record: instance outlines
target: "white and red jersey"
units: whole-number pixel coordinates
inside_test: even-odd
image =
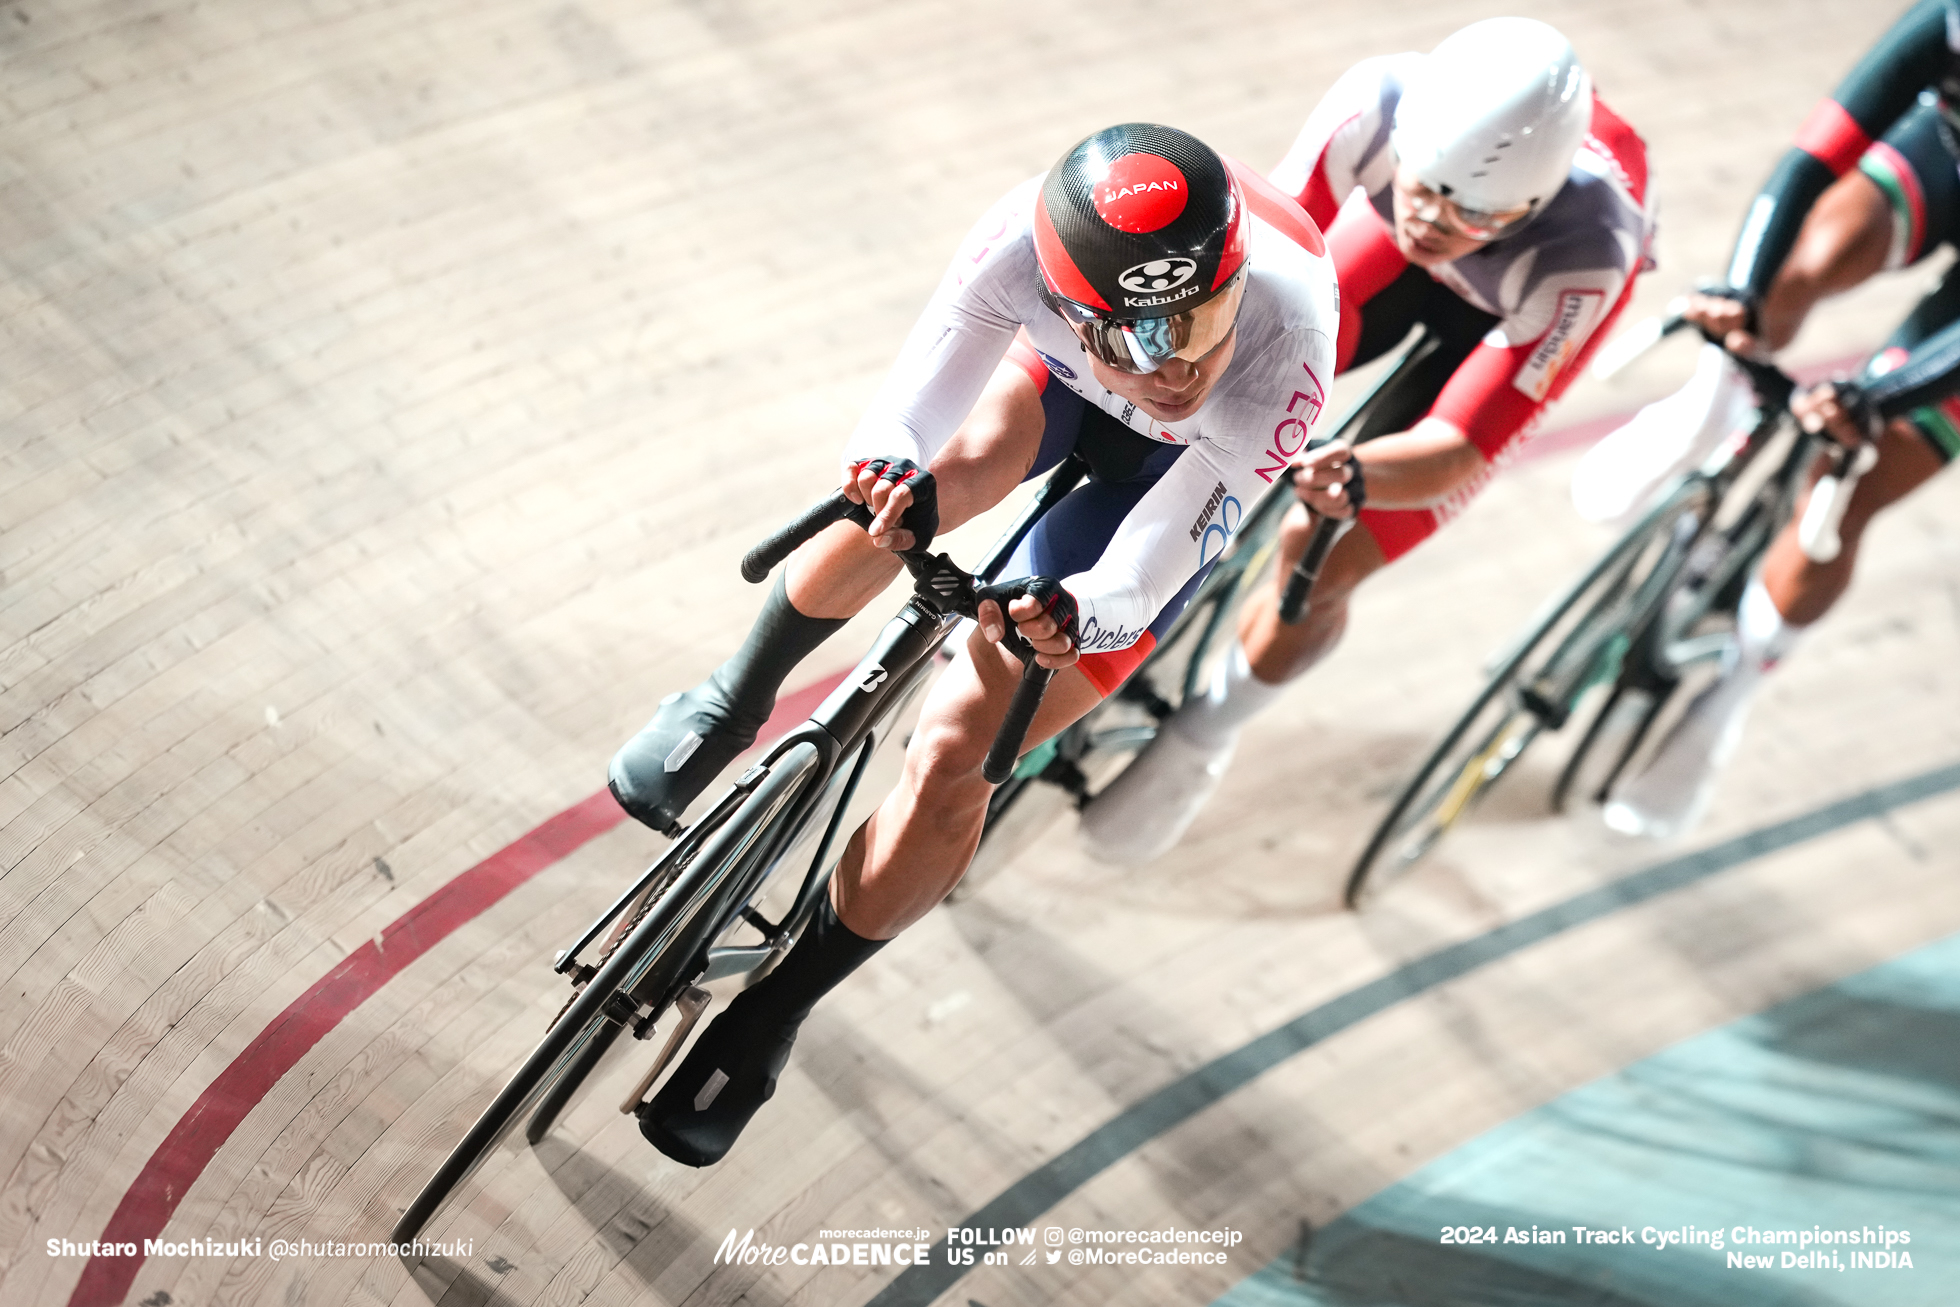
[[[1238,314],[1234,358],[1198,412],[1171,425],[1156,421],[1098,383],[1075,333],[1042,301],[1031,225],[1043,178],[1038,176],[1007,193],[970,232],[890,373],[847,444],[846,463],[873,457],[907,457],[926,466],[958,429],[1019,332],[1023,332],[1054,378],[1145,437],[1189,448],[1132,509],[1093,569],[1061,579],[1080,605],[1079,645],[1088,654],[1132,646],[1201,565],[1215,558],[1245,510],[1305,445],[1331,384],[1339,308],[1333,267],[1319,232],[1294,204],[1249,169],[1233,164],[1252,216],[1246,287]]]
[[[1519,231],[1428,271],[1433,278],[1500,321],[1483,344],[1462,364],[1431,410],[1466,433],[1488,457],[1496,457],[1570,381],[1589,347],[1621,305],[1636,274],[1650,266],[1655,221],[1643,141],[1603,103],[1595,98],[1591,130],[1575,155],[1566,185]],[[1409,266],[1394,244],[1391,183],[1397,162],[1389,138],[1404,87],[1429,56],[1411,53],[1364,60],[1338,79],[1316,107],[1271,180],[1327,231],[1347,312],[1339,363],[1344,368],[1360,330],[1358,309]]]

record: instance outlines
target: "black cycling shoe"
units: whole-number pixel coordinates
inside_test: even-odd
[[[698,686],[663,700],[652,720],[614,755],[609,768],[609,787],[616,800],[633,818],[669,836],[679,833],[681,814],[730,762],[753,744],[774,703],[746,712],[728,702],[719,671]]]
[[[667,1157],[690,1167],[704,1167],[722,1160],[759,1107],[773,1095],[795,1039],[799,1024],[749,1020],[739,1001],[713,1020],[653,1100],[639,1110],[641,1134]]]
[[[684,810],[733,759],[752,745],[770,715],[782,683],[801,660],[847,623],[843,618],[811,618],[797,611],[788,598],[785,575],[780,573],[742,646],[701,685],[663,700],[653,719],[612,758],[608,788],[632,817],[670,836],[677,834]]]

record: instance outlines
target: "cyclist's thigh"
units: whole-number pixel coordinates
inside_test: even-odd
[[[1414,285],[1411,297],[1414,317],[1437,343],[1422,361],[1398,379],[1393,389],[1381,397],[1354,438],[1358,441],[1409,429],[1427,413],[1457,369],[1500,319],[1472,304],[1416,267],[1409,270],[1421,274],[1421,281]]]
[[[1859,171],[1879,188],[1891,212],[1892,238],[1883,267],[1893,269],[1917,262],[1944,243],[1956,243],[1960,229],[1960,178],[1953,153],[1947,148],[1938,110],[1933,105],[1923,102],[1900,119],[1884,137],[1869,148],[1859,161]]]
[[[1178,457],[1186,453],[1185,447],[1159,445],[1135,475],[1117,483],[1091,477],[1058,504],[1034,527],[1003,573],[1009,576],[1036,575],[1066,577],[1092,568],[1128,514]],[[1093,685],[1104,695],[1114,690],[1144,658],[1187,603],[1218,556],[1213,550],[1191,579],[1159,611],[1142,637],[1126,649],[1086,654],[1077,665]],[[1099,410],[1091,410],[1088,421],[1108,420]]]

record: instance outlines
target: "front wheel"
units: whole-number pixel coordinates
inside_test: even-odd
[[[390,1238],[397,1243],[411,1242],[502,1141],[518,1121],[558,1085],[567,1098],[594,1067],[611,1041],[649,1005],[659,1011],[686,982],[681,973],[696,961],[719,924],[702,918],[726,906],[725,883],[738,866],[768,848],[777,818],[796,801],[809,777],[822,767],[815,747],[803,742],[773,762],[748,799],[702,847],[699,854],[605,962],[456,1144],[396,1223]]]
[[[1405,785],[1352,868],[1343,893],[1346,906],[1356,909],[1426,854],[1518,760],[1542,732],[1559,729],[1581,711],[1595,687],[1617,683],[1629,653],[1649,630],[1701,536],[1713,503],[1713,487],[1704,477],[1689,477],[1652,508],[1575,582],[1546,606],[1521,639],[1499,658],[1488,682]]]

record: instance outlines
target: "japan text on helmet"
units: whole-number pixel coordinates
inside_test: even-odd
[[[1532,19],[1506,17],[1479,21],[1449,36],[1430,53],[1402,91],[1390,141],[1400,164],[1412,170],[1423,184],[1465,210],[1493,215],[1529,206],[1534,213],[1562,187],[1591,124],[1592,86],[1570,45],[1556,29]]]
[[[1174,357],[1192,361],[1210,352],[1229,334],[1243,289],[1248,218],[1240,189],[1218,154],[1183,131],[1151,124],[1123,124],[1094,133],[1068,150],[1046,175],[1033,223],[1044,300],[1072,326],[1085,348],[1108,365],[1133,373],[1151,372]]]

